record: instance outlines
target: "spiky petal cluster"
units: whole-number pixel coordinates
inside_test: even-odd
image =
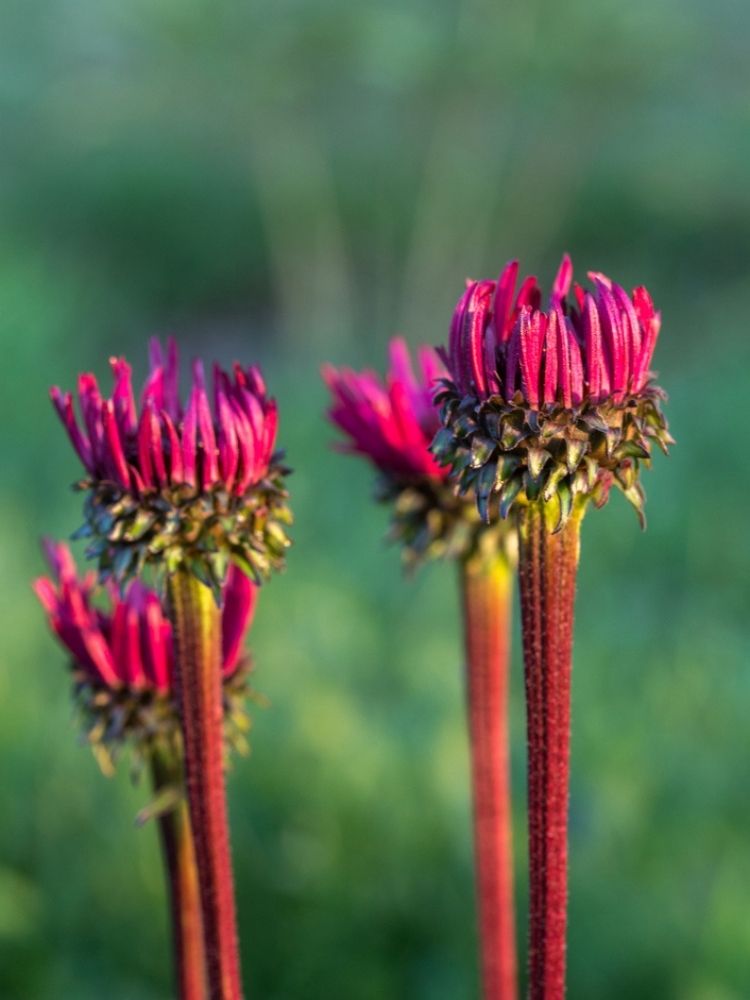
[[[450,470],[438,464],[428,450],[433,437],[439,426],[439,414],[433,402],[435,380],[447,373],[433,348],[423,347],[418,350],[419,376],[415,376],[407,345],[402,338],[393,338],[389,346],[390,367],[384,381],[373,371],[356,372],[346,368],[337,369],[326,364],[321,372],[334,400],[327,416],[349,438],[344,449],[367,457],[385,475],[402,483],[425,478],[442,481]]]
[[[65,544],[46,541],[44,547],[52,575],[38,578],[33,586],[55,635],[71,656],[80,699],[92,722],[91,730],[103,744],[116,744],[129,737],[146,741],[160,733],[171,738],[178,728],[173,697],[174,659],[172,628],[159,596],[136,579],[121,594],[114,582],[103,588],[107,599],[103,606],[96,603],[97,590],[95,573],[79,576],[70,550]],[[225,696],[236,713],[238,699],[246,690],[243,665],[243,644],[255,611],[258,587],[234,566],[229,571],[223,593],[222,626],[222,647]]]
[[[94,684],[112,688],[153,689],[160,693],[170,693],[173,683],[173,651],[172,626],[157,594],[138,581],[133,581],[122,595],[113,583],[106,587],[110,607],[103,609],[95,604],[96,578],[92,572],[79,577],[73,557],[67,545],[46,540],[44,548],[52,576],[38,578],[34,583],[34,589],[47,615],[51,628],[79,667],[87,673]],[[222,616],[223,676],[228,677],[236,670],[241,658],[243,640],[253,618],[258,589],[240,570],[231,567],[224,590]]]
[[[278,418],[276,402],[268,397],[259,368],[235,365],[233,377],[214,366],[212,404],[207,392],[202,361],[193,364],[193,384],[184,410],[180,399],[178,357],[175,341],[170,338],[165,357],[158,339],[150,343],[150,370],[137,407],[131,382],[131,368],[124,358],[111,359],[115,387],[109,399],[102,396],[94,374],[83,373],[78,380],[78,399],[83,421],[76,419],[72,394],[53,387],[50,395],[76,451],[91,480],[111,482],[134,496],[156,493],[165,487],[188,487],[197,492],[218,487],[239,496],[267,475],[275,446]]]
[[[589,272],[593,292],[575,284],[573,301],[568,300],[573,274],[572,260],[565,254],[554,281],[547,310],[541,309],[541,292],[534,276],[524,279],[516,295],[518,261],[511,261],[495,281],[470,281],[457,305],[451,328],[447,363],[457,388],[463,395],[474,393],[480,400],[497,394],[509,403],[520,392],[525,402],[535,410],[560,403],[570,410],[586,400],[596,404],[609,400],[621,404],[628,394],[637,395],[646,386],[661,319],[646,288],[640,285],[629,295],[623,288],[599,272]]]
[[[559,527],[567,521],[575,503],[593,499],[598,506],[606,502],[611,485],[616,484],[635,508],[643,524],[644,493],[638,479],[640,462],[649,465],[653,442],[665,451],[672,441],[660,406],[665,394],[652,383],[651,361],[661,322],[646,288],[639,287],[629,296],[624,289],[597,271],[591,273],[593,292],[575,286],[570,300],[573,266],[566,254],[555,279],[545,312],[536,278],[525,278],[516,294],[518,262],[508,264],[497,281],[469,282],[454,312],[445,359],[451,373],[436,396],[444,425],[431,446],[437,460],[450,463],[462,494],[474,492],[482,518],[490,520],[493,500],[502,519],[515,507],[531,502],[555,503]]]
[[[476,547],[478,530],[482,527],[471,504],[456,496],[452,485],[446,481],[451,469],[446,463],[437,461],[429,451],[430,444],[440,425],[440,413],[433,400],[437,381],[446,377],[447,373],[435,349],[423,347],[418,351],[418,371],[415,375],[407,345],[402,338],[393,338],[389,346],[389,369],[384,380],[373,371],[356,372],[325,365],[322,374],[332,396],[328,417],[347,437],[342,450],[365,456],[380,472],[376,498],[392,507],[391,539],[401,544],[405,565],[412,567],[425,558],[465,555]]]
[[[212,587],[218,599],[230,560],[259,583],[271,569],[281,565],[288,542],[285,526],[291,522],[282,478],[287,471],[274,452],[278,419],[276,402],[268,397],[259,369],[234,366],[233,377],[214,366],[212,393],[207,392],[202,363],[194,362],[192,387],[185,407],[180,400],[177,349],[172,339],[164,353],[158,340],[151,340],[150,369],[137,407],[132,387],[130,367],[124,359],[113,359],[114,388],[110,398],[103,398],[94,376],[86,373],[79,378],[78,395],[82,419],[76,417],[72,394],[51,389],[52,400],[88,475],[77,485],[88,492],[80,536],[91,539],[87,555],[98,560],[101,578],[113,576],[122,582],[139,575],[147,563],[158,572],[175,570],[182,565]]]

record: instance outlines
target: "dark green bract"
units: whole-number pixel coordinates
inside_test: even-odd
[[[501,521],[489,526],[483,522],[473,501],[457,494],[455,485],[449,481],[440,482],[430,478],[402,483],[383,476],[378,485],[376,494],[378,501],[391,504],[392,512],[389,539],[401,545],[404,564],[411,571],[427,560],[443,558],[465,559],[482,552],[505,550],[509,556],[513,554],[515,543],[510,527]]]
[[[95,683],[85,671],[74,665],[72,669],[74,698],[86,739],[103,773],[108,776],[113,775],[119,756],[126,747],[131,750],[133,776],[137,777],[153,752],[166,751],[178,759],[182,759],[182,739],[176,703],[171,692],[161,692],[151,687],[139,689],[124,686],[117,688]],[[226,752],[234,751],[245,755],[249,750],[247,735],[251,727],[251,719],[246,710],[247,699],[262,703],[260,696],[252,689],[249,680],[252,669],[252,662],[247,657],[223,682],[224,732]]]
[[[216,488],[198,492],[192,487],[165,487],[160,491],[138,497],[129,494],[113,483],[84,480],[76,488],[88,491],[84,507],[85,522],[74,537],[90,538],[86,556],[97,560],[100,579],[113,578],[121,584],[140,575],[147,566],[160,583],[164,575],[184,567],[212,589],[218,597],[231,561],[257,583],[263,582],[273,569],[281,568],[290,541],[286,532],[292,521],[284,479],[289,471],[278,458],[272,465],[267,476],[241,496]]]
[[[451,464],[461,497],[474,492],[480,517],[487,523],[498,517],[504,520],[515,507],[532,502],[556,505],[558,531],[563,527],[573,510],[574,503],[592,500],[597,507],[606,504],[612,484],[618,486],[635,509],[643,527],[645,494],[639,480],[640,465],[650,466],[654,442],[666,453],[672,441],[661,406],[666,394],[653,384],[619,404],[611,401],[595,404],[587,401],[572,409],[559,405],[541,409],[531,409],[518,392],[510,403],[496,395],[482,401],[471,395],[461,397],[452,381],[445,379],[435,401],[440,405],[443,426],[434,439],[430,449],[440,463]]]

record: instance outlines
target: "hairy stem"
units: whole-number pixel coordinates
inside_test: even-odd
[[[235,905],[224,774],[221,650],[221,618],[211,590],[186,571],[178,570],[169,577],[170,614],[174,628],[176,683],[185,750],[185,771],[190,817],[194,837],[201,895],[208,984],[211,1000],[239,1000],[242,996],[236,924]]]
[[[204,1000],[206,995],[204,946],[200,894],[194,847],[187,806],[182,798],[177,805],[158,819],[164,864],[167,874],[171,917],[175,973],[180,1000]],[[174,749],[156,748],[151,755],[152,784],[155,795],[170,787],[181,788],[183,780],[183,771]]]
[[[570,696],[575,585],[579,550],[580,511],[575,513],[559,533],[553,533],[554,525],[541,505],[531,504],[520,513],[519,567],[527,713],[530,900],[529,963],[529,1000],[563,1000],[565,987],[567,904],[569,765],[570,743]]]
[[[475,862],[483,990],[484,1000],[513,1000],[517,996],[511,813],[508,706],[510,604],[512,591],[511,571],[504,553],[490,556],[479,556],[463,561],[460,566],[462,591],[474,813]]]

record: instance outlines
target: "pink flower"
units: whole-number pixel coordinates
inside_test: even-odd
[[[131,582],[121,598],[114,584],[102,588],[109,598],[106,610],[94,604],[96,577],[92,572],[79,578],[72,555],[65,544],[46,541],[44,548],[53,576],[37,578],[34,589],[47,615],[51,628],[78,666],[96,686],[114,689],[153,690],[165,694],[171,691],[173,682],[173,649],[172,628],[158,596],[139,581]],[[223,648],[223,676],[230,677],[240,663],[243,641],[255,610],[257,588],[238,568],[230,567],[223,594],[222,628]]]
[[[50,395],[85,470],[94,482],[110,482],[135,496],[156,493],[166,487],[186,486],[198,492],[218,487],[239,496],[263,479],[269,468],[276,441],[277,405],[268,395],[258,367],[243,368],[235,363],[233,377],[214,366],[211,402],[206,388],[202,362],[193,363],[193,384],[184,410],[180,400],[177,349],[174,340],[169,339],[165,359],[159,340],[153,339],[150,346],[150,372],[141,394],[140,407],[136,405],[131,382],[131,368],[123,358],[110,360],[115,381],[111,397],[103,398],[93,374],[82,374],[78,382],[78,399],[83,421],[76,419],[72,394],[53,387]]]
[[[519,391],[526,403],[535,410],[561,404],[570,410],[585,401],[622,403],[628,396],[636,395],[646,386],[661,319],[646,289],[641,286],[628,295],[624,289],[599,272],[589,272],[593,292],[574,285],[572,302],[568,299],[573,275],[572,260],[565,254],[555,279],[546,312],[541,309],[542,296],[535,277],[525,278],[516,294],[518,263],[512,260],[504,269],[497,281],[470,281],[454,312],[446,361],[460,394],[474,394],[481,399],[497,394],[509,403]]]
[[[366,371],[358,373],[346,368],[338,369],[326,364],[321,372],[334,400],[328,414],[331,421],[342,430],[349,440],[343,447],[349,451],[365,455],[386,475],[402,480],[415,480],[425,478],[441,481],[447,477],[449,469],[438,464],[427,449],[440,426],[439,413],[433,402],[435,380],[446,374],[435,350],[423,346],[418,353],[420,372],[415,376],[407,345],[402,338],[394,338],[389,345],[390,367],[384,383],[375,372]]]

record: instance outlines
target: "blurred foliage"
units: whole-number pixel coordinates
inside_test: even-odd
[[[749,843],[750,543],[746,514],[750,474],[741,426],[750,389],[747,313],[750,236],[748,6],[739,0],[571,1],[407,0],[401,3],[284,0],[253,4],[215,0],[5,1],[0,8],[0,334],[3,368],[0,510],[0,995],[7,998],[149,1000],[171,995],[165,906],[154,830],[132,825],[148,794],[122,774],[106,782],[74,733],[63,657],[48,636],[27,581],[40,569],[39,534],[65,535],[79,523],[76,497],[66,487],[78,470],[45,396],[51,381],[69,387],[81,368],[104,373],[109,353],[128,353],[143,372],[146,334],[175,330],[186,353],[262,360],[282,408],[282,435],[294,468],[295,540],[287,573],[268,585],[252,635],[258,686],[273,704],[256,716],[253,755],[235,766],[230,789],[245,969],[254,995],[269,1000],[461,1000],[477,995],[467,770],[454,578],[448,564],[403,581],[396,552],[382,547],[386,513],[371,505],[369,470],[331,451],[317,366],[324,359],[382,366],[386,337],[399,328],[414,342],[441,340],[464,277],[493,275],[511,254],[548,280],[562,250],[629,283],[647,282],[666,317],[658,355],[678,447],[646,479],[650,525],[644,537],[620,498],[585,523],[577,619],[573,745],[570,995],[577,999],[740,1000],[750,990]],[[513,706],[519,923],[526,909],[521,664],[516,640]]]

